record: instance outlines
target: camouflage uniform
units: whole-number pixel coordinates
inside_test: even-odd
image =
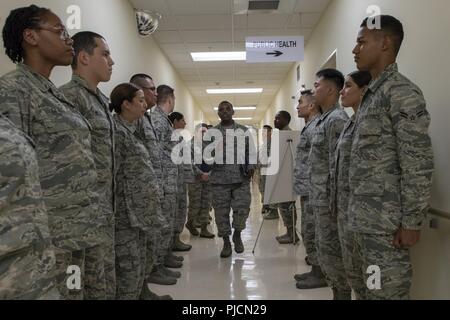
[[[172,141],[173,127],[168,117],[158,105],[151,110],[150,117],[152,127],[159,145],[159,156],[161,167],[161,184],[163,188],[163,199],[162,207],[167,221],[168,227],[161,230],[160,241],[161,239],[161,244],[158,249],[156,264],[164,264],[165,258],[169,252],[172,245],[175,225],[175,217],[177,209],[178,181],[178,166],[174,164],[171,157],[173,148],[176,143]]]
[[[301,234],[308,258],[309,262],[314,266],[319,266],[315,242],[315,222],[313,208],[309,200],[310,190],[310,167],[309,158],[314,130],[320,117],[320,114],[318,114],[306,124],[302,131],[299,144],[297,148],[296,165],[294,169],[294,193],[301,197]]]
[[[345,124],[349,118],[346,112],[337,104],[319,118],[314,131],[310,156],[309,160],[311,171],[310,202],[313,207],[315,222],[317,255],[319,264],[327,278],[329,286],[341,293],[351,291],[347,281],[342,258],[341,248],[338,235],[337,222],[332,218],[330,210],[331,201],[330,182],[331,184],[330,173],[334,171],[335,149],[338,140]]]
[[[420,230],[428,209],[428,201],[430,197],[433,166],[433,153],[431,140],[428,134],[430,118],[422,92],[417,86],[398,72],[397,64],[392,64],[376,79],[372,81],[364,96],[356,120],[356,126],[351,151],[349,175],[350,191],[348,215],[350,229],[355,233],[357,269],[362,270],[365,281],[368,275],[364,273],[369,265],[378,265],[381,270],[381,290],[368,290],[366,299],[408,299],[411,283],[412,271],[408,249],[396,249],[393,245],[394,234],[401,227],[408,230]]]
[[[188,222],[197,223],[201,225],[201,226],[205,226],[209,224],[210,198],[210,192],[209,183],[199,181],[198,179],[193,179],[195,180],[189,182],[188,187],[189,199]],[[191,142],[191,152],[194,163],[197,153],[203,160],[203,153],[206,143],[202,141],[202,146],[196,146],[194,138]],[[205,171],[209,171],[209,169],[204,162],[200,165],[193,165],[194,172],[196,172],[197,176],[203,174],[202,167]]]
[[[175,218],[175,225],[174,230],[175,234],[180,234],[183,232],[187,217],[188,211],[187,209],[188,205],[188,198],[187,200],[188,192],[188,183],[193,183],[196,181],[196,177],[203,173],[195,166],[191,164],[182,164],[178,166],[178,185],[177,210]],[[179,142],[186,147],[192,142],[187,142],[183,140]]]
[[[114,114],[116,125],[115,141],[116,153],[115,159],[117,168],[116,185],[116,193],[117,201],[115,239],[116,261],[117,299],[138,300],[146,286],[144,284],[145,276],[149,271],[145,269],[147,265],[147,236],[152,237],[155,223],[161,213],[160,190],[159,186],[154,180],[154,171],[150,161],[150,157],[136,130],[135,124],[128,123],[119,116]]]
[[[355,127],[355,114],[347,123],[344,128],[337,144],[335,160],[335,169],[332,175],[332,183],[331,187],[332,197],[331,209],[333,217],[337,218],[339,238],[341,245],[343,260],[348,282],[351,287],[354,291],[358,300],[365,298],[367,288],[363,280],[361,271],[357,269],[353,256],[355,248],[355,241],[354,234],[348,227],[349,179],[348,175],[350,166],[350,155]]]
[[[43,196],[48,212],[50,232],[54,246],[65,251],[56,253],[57,266],[60,276],[60,292],[67,298],[82,298],[83,291],[75,290],[68,291],[66,284],[67,268],[71,265],[77,265],[84,271],[85,249],[91,248],[103,243],[102,233],[97,231],[107,223],[104,216],[98,214],[97,174],[91,148],[90,125],[84,118],[56,87],[50,81],[23,64],[19,64],[15,70],[0,78],[0,112],[10,119],[15,125],[32,138],[35,144]]]
[[[151,180],[158,184],[160,190],[160,194],[163,195],[163,187],[162,183],[163,179],[163,175],[160,154],[160,146],[153,126],[151,122],[151,113],[149,110],[137,123],[137,131],[147,150],[151,164],[153,168],[154,175]],[[147,236],[147,258],[146,277],[150,276],[150,274],[154,266],[164,262],[160,260],[158,263],[158,256],[163,254],[159,252],[166,252],[169,244],[166,238],[165,242],[163,236],[169,227],[167,219],[162,211],[158,215],[152,231],[153,235],[152,237]],[[165,199],[161,198],[162,206]]]
[[[55,254],[51,248],[51,243],[47,213],[43,200],[39,178],[39,171],[33,142],[27,137],[8,120],[0,115],[0,300],[22,299],[26,300],[47,299],[59,299],[59,293],[56,286]]]
[[[108,223],[104,228],[107,242],[98,247],[86,250],[85,283],[85,298],[90,299],[105,299],[114,300],[116,287],[115,278],[114,222],[114,122],[109,111],[109,100],[99,89],[92,91],[86,81],[77,75],[73,75],[71,82],[60,88],[66,97],[74,104],[77,109],[89,122],[92,128],[92,147],[98,178],[98,186],[97,191],[100,195],[99,210],[100,213]],[[103,273],[98,270],[104,266],[104,273],[105,279],[100,277]],[[98,260],[104,258],[103,262]]]
[[[232,233],[230,222],[230,210],[233,209],[233,220],[232,227],[239,232],[245,229],[250,210],[251,201],[250,180],[248,177],[244,177],[241,171],[241,165],[237,164],[226,164],[227,143],[226,138],[226,130],[240,130],[247,132],[247,128],[235,122],[228,129],[220,124],[213,128],[222,132],[223,140],[223,148],[224,164],[213,163],[210,177],[210,181],[212,196],[212,203],[215,213],[215,219],[218,230],[218,236],[223,238],[231,235]],[[235,163],[237,163],[237,139],[234,140]]]

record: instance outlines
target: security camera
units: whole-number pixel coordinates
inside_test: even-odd
[[[135,10],[136,14],[137,25],[139,34],[142,36],[146,37],[151,35],[152,34],[157,30],[159,26],[159,22],[162,17],[160,13],[143,10]]]

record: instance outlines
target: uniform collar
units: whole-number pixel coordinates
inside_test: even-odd
[[[23,63],[19,63],[17,66],[17,70],[21,73],[25,75],[28,80],[41,91],[45,93],[49,92],[59,100],[72,107],[74,107],[72,103],[66,99],[66,98],[62,93],[51,81],[35,71],[27,65]]]
[[[116,120],[117,120],[129,131],[133,134],[135,133],[137,129],[136,126],[136,122],[134,123],[130,123],[126,120],[122,118],[119,114],[115,114],[114,116]]]
[[[292,130],[288,124],[286,127],[285,125],[285,127],[280,130],[282,131],[292,131]]]
[[[328,117],[328,115],[329,115],[334,111],[340,108],[340,105],[338,101],[332,108],[325,113],[323,114],[322,115],[320,119],[322,120]]]
[[[380,74],[378,78],[374,79],[369,85],[367,90],[372,92],[372,93],[378,90],[378,89],[392,74],[397,73],[398,73],[398,64],[396,63],[390,64],[392,65],[387,66],[385,70]]]
[[[25,74],[28,79],[39,89],[44,93],[56,89],[55,85],[48,79],[32,69],[31,67],[23,63],[19,63],[16,68],[21,73]]]
[[[231,126],[226,127],[229,128],[234,128],[234,130],[237,126],[237,123],[233,120]],[[222,122],[220,122],[217,127],[219,130],[225,128],[222,124]]]
[[[320,117],[321,117],[321,114],[316,114],[313,118],[308,121],[305,126],[304,129],[307,129],[314,121]]]
[[[107,103],[108,99],[97,87],[95,91],[94,91],[91,89],[87,81],[79,75],[73,74],[72,77],[72,81],[78,85],[84,88],[89,92],[94,95],[95,95]]]

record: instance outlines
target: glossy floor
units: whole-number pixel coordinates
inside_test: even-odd
[[[311,269],[304,262],[305,252],[302,242],[296,246],[290,245],[281,245],[275,240],[275,236],[286,233],[281,220],[265,221],[254,255],[252,252],[262,221],[260,199],[257,192],[253,192],[252,210],[247,223],[247,228],[242,236],[246,251],[242,254],[233,253],[233,257],[226,259],[221,259],[219,255],[222,247],[222,239],[209,240],[191,236],[185,229],[181,239],[194,247],[190,252],[181,254],[185,259],[183,268],[179,270],[183,274],[176,286],[166,286],[150,285],[151,290],[159,294],[170,294],[177,300],[295,300],[332,299],[332,294],[330,288],[310,290],[297,290],[293,274],[307,272]],[[216,231],[214,220],[211,227]]]

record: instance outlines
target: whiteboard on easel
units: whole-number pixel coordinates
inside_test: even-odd
[[[271,153],[268,167],[261,170],[261,174],[266,176],[265,195],[264,194],[265,205],[296,201],[298,197],[293,191],[293,177],[295,164],[295,160],[297,147],[300,141],[300,131],[274,131],[272,138]]]

